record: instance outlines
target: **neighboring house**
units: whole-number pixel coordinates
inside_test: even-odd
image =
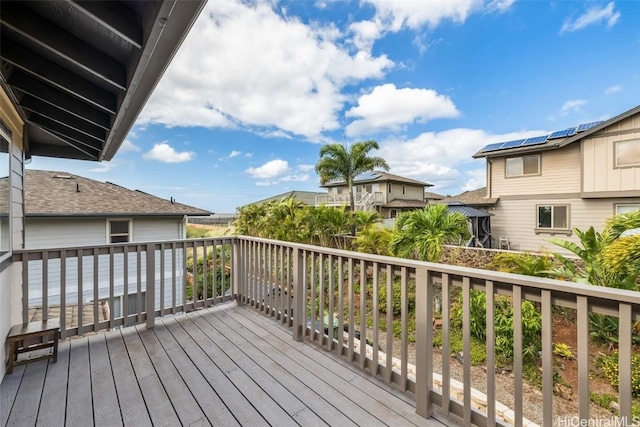
[[[295,191],[290,191],[267,198],[253,202],[237,208],[240,209],[253,204],[259,205],[270,202],[276,201],[280,201],[285,199],[292,198],[297,200],[301,202],[307,206],[315,206],[316,196],[325,194],[320,192],[301,191],[297,191],[293,190]]]
[[[6,349],[4,340],[13,324],[23,323],[22,285],[23,279],[22,263],[13,261],[13,252],[25,247],[25,193],[28,189],[24,169],[25,160],[37,156],[99,161],[110,161],[119,149],[149,96],[204,6],[204,1],[178,1],[161,0],[152,2],[121,1],[109,3],[108,9],[94,2],[72,2],[63,7],[54,7],[48,2],[4,2],[0,11],[2,37],[2,65],[0,72],[0,335],[0,381],[4,378]]]
[[[592,226],[598,231],[602,230],[605,220],[615,215],[640,208],[640,105],[607,121],[587,123],[538,137],[488,145],[473,156],[477,158],[485,158],[488,178],[486,197],[498,200],[491,211],[494,215],[491,219],[493,234],[507,241],[511,249],[538,251],[543,250],[561,251],[559,247],[546,241],[551,237],[555,237],[577,241],[573,228],[585,230]]]
[[[26,170],[25,215],[25,249],[37,249],[92,246],[116,243],[175,240],[186,238],[186,216],[209,216],[210,212],[161,198],[136,190],[131,190],[109,182],[100,182],[64,172],[33,170]],[[122,255],[116,257],[114,272],[115,307],[111,307],[117,317],[121,315],[121,298],[124,292],[124,268]],[[39,264],[31,264],[29,271],[30,300],[29,305],[33,307],[41,304],[39,286],[41,282],[42,268]],[[136,255],[130,254],[129,259],[130,271],[127,278],[130,312],[136,312],[136,291],[138,280],[135,271]],[[84,281],[83,303],[92,300],[93,266],[89,265],[83,268]],[[109,273],[99,266],[100,298],[109,297]],[[67,303],[77,303],[77,283],[67,280]],[[171,258],[165,260],[165,285],[170,289],[173,278]],[[56,281],[60,276],[60,266],[57,260],[49,263],[49,277]],[[53,305],[59,303],[59,286],[49,290],[49,303]],[[182,283],[182,259],[178,256],[176,270],[178,284]],[[71,271],[77,268],[76,260],[70,260],[65,267]],[[182,288],[175,291],[178,303],[182,303]],[[164,304],[171,305],[172,296],[168,296]],[[145,286],[145,277],[140,277],[141,283]],[[160,274],[156,274],[159,283]]]
[[[483,187],[478,189],[464,192],[454,196],[448,196],[441,199],[441,203],[451,204],[455,202],[458,202],[481,210],[488,211],[497,203],[498,199],[496,198],[491,198],[487,197],[487,187]]]
[[[425,191],[424,194],[424,198],[425,202],[430,203],[435,203],[445,198],[445,196],[436,193]]]
[[[426,205],[424,193],[424,187],[431,187],[431,184],[380,171],[375,171],[357,176],[354,181],[353,190],[356,211],[376,210],[385,219],[397,217],[402,212],[422,208]],[[315,201],[316,206],[320,205],[335,206],[349,205],[348,185],[343,181],[334,181],[323,186],[329,191],[325,194],[316,196]]]

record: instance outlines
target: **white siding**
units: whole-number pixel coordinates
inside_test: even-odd
[[[107,243],[106,232],[106,218],[62,218],[60,219],[27,217],[25,234],[26,238],[26,249],[35,249],[85,246],[98,245],[103,245]]]
[[[183,218],[172,218],[168,219],[162,218],[146,218],[138,219],[136,218],[133,222],[133,237],[134,241],[155,241],[180,239],[184,238],[183,233],[183,228],[182,224]]]
[[[391,183],[391,193],[389,193],[387,185],[386,184],[384,189],[385,199],[385,203],[388,203],[395,199],[408,200],[424,200],[424,186],[419,186],[408,184],[395,183]],[[403,194],[403,185],[406,191]]]
[[[536,220],[536,206],[541,204],[558,205],[566,204],[570,205],[570,227],[586,231],[591,225],[598,231],[602,231],[605,221],[614,215],[615,204],[627,204],[640,203],[640,198],[626,199],[552,199],[530,200],[500,200],[494,209],[488,211],[494,215],[491,219],[492,235],[497,242],[500,237],[507,237],[513,250],[558,252],[565,253],[560,247],[548,242],[548,238],[555,237],[572,241],[578,243],[579,239],[573,233],[570,237],[559,233],[554,236],[547,234],[535,234]]]

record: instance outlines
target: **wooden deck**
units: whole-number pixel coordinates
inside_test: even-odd
[[[42,361],[19,367],[0,384],[0,426],[123,425],[139,426],[212,425],[228,426],[237,425],[257,426],[320,425],[353,426],[400,425],[443,426],[441,422],[419,418],[410,399],[320,349],[309,344],[293,341],[289,330],[247,308],[227,304],[185,315],[158,319],[154,330],[139,326],[61,342],[57,364]]]

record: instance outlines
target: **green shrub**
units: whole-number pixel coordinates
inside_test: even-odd
[[[553,267],[553,261],[549,256],[524,253],[518,253],[506,252],[497,254],[489,266],[499,271],[541,277],[547,277],[547,271]]]
[[[480,365],[486,362],[486,350],[485,343],[471,336],[471,349],[470,360],[472,366]],[[450,331],[450,348],[451,354],[455,354],[463,352],[463,337],[462,330],[458,328],[452,328]],[[434,334],[434,347],[442,347],[442,330],[438,329]]]
[[[392,308],[394,316],[400,316],[402,304],[401,295],[401,284],[400,280],[393,281],[393,295]],[[416,290],[415,285],[415,281],[409,280],[407,286],[407,299],[408,313],[415,313],[415,294]],[[382,285],[379,291],[379,308],[381,313],[387,313],[388,306],[387,299],[387,290],[386,286]]]
[[[513,359],[513,342],[514,332],[512,298],[504,296],[495,296],[494,303],[495,347],[497,355],[509,360]],[[535,358],[541,348],[541,315],[532,302],[528,301],[522,301],[522,328],[523,356],[530,360]],[[486,342],[486,293],[472,290],[470,302],[471,330],[471,335],[482,342]],[[452,311],[454,324],[461,328],[463,311],[462,294],[460,294],[457,304]]]
[[[599,358],[597,362],[597,365],[603,375],[611,385],[617,389],[619,385],[619,376],[618,351],[617,349],[612,352]],[[631,357],[631,375],[632,395],[636,397],[640,397],[640,353],[633,353]]]

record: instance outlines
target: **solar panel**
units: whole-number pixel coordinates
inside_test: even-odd
[[[504,149],[517,147],[521,145],[525,140],[523,139],[519,139],[521,140],[514,140],[506,142],[502,145],[501,149]]]
[[[568,128],[563,130],[554,132],[548,136],[548,139],[562,138],[571,136],[575,134],[576,132],[576,127],[571,127],[573,128]]]
[[[543,135],[545,136],[539,136],[526,139],[525,140],[522,144],[522,146],[526,146],[542,144],[547,141],[547,135]]]
[[[594,121],[596,122],[592,122],[581,124],[577,127],[577,132],[582,132],[592,128],[604,122],[602,121]]]
[[[380,173],[372,172],[366,172],[355,177],[355,180],[359,181],[366,180],[372,180],[378,178],[380,175]]]
[[[503,142],[498,142],[500,143],[496,143],[490,144],[484,147],[481,151],[484,152],[497,150],[505,143]]]

